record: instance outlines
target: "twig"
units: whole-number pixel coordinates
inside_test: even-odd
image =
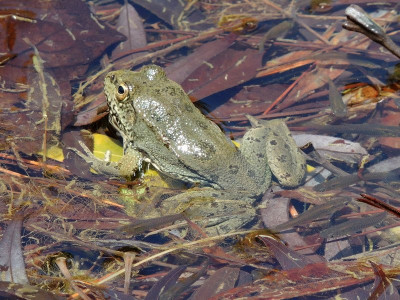
[[[395,207],[384,202],[367,194],[361,194],[362,198],[359,198],[356,200],[370,205],[374,207],[382,209],[396,216],[396,217],[400,217],[400,210]]]
[[[345,11],[347,19],[342,25],[346,30],[359,32],[363,34],[372,40],[382,45],[388,50],[395,55],[400,58],[400,47],[396,45],[388,35],[384,31],[379,25],[372,20],[362,8],[356,5],[350,5]]]

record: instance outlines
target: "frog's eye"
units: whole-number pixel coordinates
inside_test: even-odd
[[[122,83],[118,86],[116,93],[116,98],[121,101],[125,99],[128,94],[129,90],[128,86],[126,84]]]

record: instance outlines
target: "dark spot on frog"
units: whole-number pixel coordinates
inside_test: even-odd
[[[277,137],[279,136],[279,133],[275,132],[273,132],[273,135]]]
[[[255,178],[256,176],[256,175],[254,171],[255,170],[248,170],[248,172],[247,172],[249,177],[251,178]]]
[[[187,112],[193,112],[193,106],[188,103],[185,103],[184,107]]]
[[[225,196],[227,194],[223,192],[219,193],[221,194],[212,194],[212,195],[214,198],[221,197]]]
[[[266,156],[262,153],[258,153],[255,155],[259,158],[263,158]]]
[[[212,145],[208,143],[204,142],[200,142],[198,143],[200,148],[203,149],[202,153],[212,154],[210,155],[212,155],[216,153],[215,147]],[[198,158],[205,160],[210,159],[207,157],[201,156]]]
[[[211,207],[214,208],[218,208],[218,204],[214,202],[212,204],[211,202]],[[215,214],[212,214],[213,217]]]
[[[197,124],[197,126],[205,130],[208,128],[208,125],[205,123],[201,121],[198,121]]]
[[[165,92],[166,93],[170,95],[171,97],[175,97],[176,95],[176,90],[172,87],[166,87]]]
[[[278,144],[276,140],[271,140],[270,143],[270,145],[275,146]]]
[[[239,169],[239,166],[235,165],[229,165],[229,173],[234,175],[238,173]]]
[[[257,142],[261,141],[259,139],[253,136],[249,136],[245,139],[248,141]]]
[[[285,155],[280,155],[278,159],[280,161],[285,162],[287,160],[287,156]]]
[[[213,182],[218,182],[219,178],[219,176],[215,174],[211,174],[213,175],[210,175],[210,180]]]
[[[168,149],[170,149],[170,141],[165,139],[164,141],[163,139],[163,142],[164,146]]]
[[[155,122],[159,122],[161,121],[161,117],[158,113],[154,112],[152,112],[150,116],[152,120],[153,119]]]

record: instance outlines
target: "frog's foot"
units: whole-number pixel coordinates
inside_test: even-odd
[[[259,121],[261,120],[259,120],[253,116],[248,114],[245,115],[247,119],[248,119],[250,123],[253,128],[260,127],[262,127],[263,126],[261,122]]]
[[[104,161],[96,157],[85,144],[81,141],[79,141],[79,145],[80,145],[84,152],[72,147],[68,148],[69,149],[73,151],[79,156],[87,162],[91,167],[93,169],[98,173],[102,174],[118,176],[120,175],[120,171],[117,163],[108,161],[107,157],[106,156]]]
[[[247,115],[252,127],[243,138],[242,146],[240,150],[251,166],[256,166],[256,178],[262,178],[263,174],[270,174],[271,171],[280,184],[287,187],[295,187],[301,184],[304,179],[306,171],[306,161],[304,156],[297,146],[293,138],[289,129],[284,121],[280,119],[276,119],[262,122],[251,116]],[[269,185],[270,177],[266,175],[265,186]],[[267,167],[262,167],[267,164]]]

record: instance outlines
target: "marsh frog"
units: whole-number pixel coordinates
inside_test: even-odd
[[[215,196],[225,199],[220,210],[224,211],[228,218],[233,218],[228,207],[240,207],[251,210],[253,200],[271,185],[271,171],[280,184],[292,187],[301,184],[305,174],[305,159],[296,145],[285,123],[281,120],[271,120],[262,125],[250,117],[253,126],[244,136],[239,150],[225,135],[217,125],[203,115],[193,104],[180,85],[169,79],[161,67],[149,64],[138,71],[121,70],[111,72],[106,76],[104,89],[109,107],[109,120],[123,138],[124,155],[134,157],[129,161],[134,165],[133,170],[140,170],[144,161],[148,162],[161,173],[170,177],[212,188],[205,191],[195,193],[196,197],[211,199]],[[193,197],[182,196],[164,204],[162,213],[167,213],[172,208],[176,208]],[[217,206],[214,201],[207,209],[211,210]],[[205,209],[205,203],[196,205]]]
[[[105,92],[109,109],[109,121],[123,137],[124,153],[137,157],[137,168],[140,169],[143,161],[148,161],[159,171],[168,176],[192,183],[196,183],[222,190],[245,191],[251,195],[259,195],[267,189],[271,182],[271,171],[283,186],[296,186],[300,184],[305,174],[305,161],[284,122],[280,120],[272,120],[262,126],[253,120],[253,127],[244,135],[240,150],[227,138],[217,125],[203,115],[193,104],[180,85],[168,79],[162,68],[154,65],[148,65],[137,72],[124,70],[110,72],[105,79]]]

